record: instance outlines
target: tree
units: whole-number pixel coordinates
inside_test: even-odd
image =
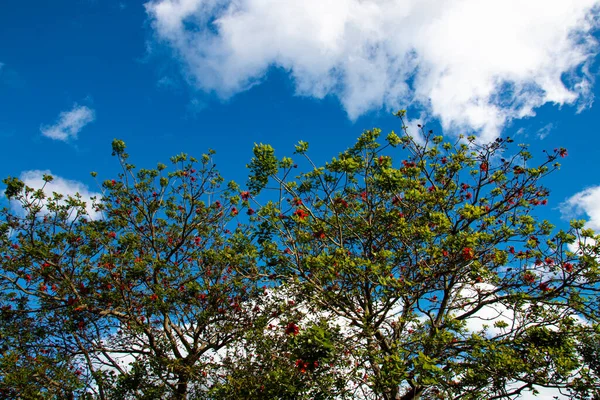
[[[102,182],[103,197],[93,202],[101,218],[92,220],[81,198],[65,198],[59,193],[44,193],[44,188],[34,190],[15,178],[5,179],[7,197],[22,209],[22,214],[3,209],[0,280],[0,346],[0,391],[7,396],[31,398],[56,398],[91,397],[103,399],[134,398],[202,398],[207,393],[210,377],[219,366],[219,351],[242,337],[260,314],[252,313],[250,307],[261,308],[263,295],[256,265],[256,250],[248,238],[248,227],[236,221],[239,190],[233,182],[226,188],[212,161],[212,151],[198,161],[183,154],[172,158],[173,171],[166,173],[166,165],[160,164],[154,169],[136,169],[129,162],[123,141],[114,140],[112,150],[124,169],[117,179]],[[53,177],[45,175],[44,180],[49,183]]]
[[[536,219],[535,209],[546,205],[549,192],[540,181],[558,168],[566,149],[545,153],[539,165],[524,145],[511,155],[509,137],[485,144],[461,137],[451,144],[423,129],[421,143],[405,133],[390,133],[381,146],[377,128],[363,133],[355,145],[320,167],[308,157],[308,143],[300,142],[296,148],[299,167],[290,157],[277,158],[271,145],[255,145],[247,192],[233,182],[226,185],[213,164],[211,151],[198,161],[183,154],[172,158],[172,168],[137,169],[129,162],[123,141],[113,141],[113,151],[124,171],[115,179],[102,182],[102,198],[93,199],[94,215],[82,199],[30,188],[14,177],[4,180],[12,207],[0,213],[0,392],[4,397],[119,399],[237,399],[346,399],[476,399],[513,398],[537,385],[558,388],[578,399],[599,399],[599,238],[580,221],[572,221],[570,230],[554,232],[551,223]],[[291,175],[305,164],[308,172]]]
[[[533,166],[534,158],[523,145],[509,157],[510,137],[483,144],[462,136],[453,144],[422,129],[422,145],[403,130],[405,135],[388,134],[382,147],[377,141],[381,130],[365,131],[354,146],[320,167],[307,156],[308,144],[300,141],[294,153],[308,161],[308,171],[292,177],[292,172],[297,166],[291,158],[277,158],[271,145],[255,145],[249,185],[257,202],[274,182],[274,192],[258,210],[254,223],[261,256],[279,282],[302,307],[337,321],[344,327],[341,354],[350,354],[356,368],[347,368],[347,386],[361,387],[362,397],[388,399],[450,398],[471,399],[513,398],[536,385],[558,388],[581,398],[600,398],[596,346],[586,338],[598,334],[599,301],[598,237],[580,221],[571,222],[571,230],[552,233],[553,225],[535,218],[535,209],[546,205],[549,192],[539,181],[560,167],[557,161],[568,153],[563,148],[546,153],[540,164]],[[484,318],[482,327],[475,327],[476,318]],[[396,115],[403,119],[403,110]]]

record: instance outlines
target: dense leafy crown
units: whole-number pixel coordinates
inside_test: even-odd
[[[99,218],[89,216],[83,200],[30,188],[16,178],[7,178],[5,194],[16,208],[2,210],[0,256],[0,390],[4,396],[30,398],[265,398],[473,399],[512,398],[539,385],[558,388],[574,398],[591,399],[600,397],[598,237],[580,221],[571,222],[571,230],[554,232],[551,223],[536,218],[535,208],[546,206],[549,193],[540,180],[557,169],[566,149],[545,153],[540,162],[523,145],[511,154],[509,138],[485,144],[462,136],[452,143],[423,130],[418,141],[405,133],[389,133],[380,144],[378,128],[363,133],[355,145],[320,167],[308,157],[308,144],[300,141],[295,150],[296,159],[277,158],[271,145],[255,145],[247,192],[232,183],[225,186],[212,161],[213,151],[197,161],[183,154],[173,158],[171,172],[162,164],[148,171],[130,165],[123,141],[113,141],[113,152],[124,168],[118,179],[102,182],[103,196],[92,202]]]

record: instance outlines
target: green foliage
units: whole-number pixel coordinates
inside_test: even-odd
[[[115,139],[111,148],[123,170],[119,177],[102,181],[102,197],[87,205],[83,198],[28,187],[17,178],[5,178],[5,195],[25,212],[0,211],[0,396],[9,398],[172,399],[374,399],[513,398],[537,385],[559,388],[578,400],[599,398],[598,306],[600,238],[581,221],[572,221],[570,230],[553,233],[553,225],[536,217],[536,208],[545,206],[549,192],[540,181],[558,168],[557,160],[567,152],[559,148],[539,159],[524,146],[511,153],[510,138],[483,144],[470,137],[448,142],[421,127],[419,142],[406,133],[404,109],[400,112],[403,135],[390,132],[380,144],[381,129],[365,130],[355,144],[320,167],[309,158],[308,144],[300,141],[293,152],[310,166],[305,172],[289,157],[276,158],[272,145],[255,144],[249,167],[248,192],[222,178],[213,164],[214,151],[209,151],[198,160],[182,153],[152,169],[139,169],[128,162],[125,143]]]

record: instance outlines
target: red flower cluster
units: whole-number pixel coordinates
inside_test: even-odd
[[[345,200],[341,198],[337,198],[334,200],[334,204],[337,205],[341,206],[345,208],[348,208],[349,206],[346,200]]]
[[[573,270],[573,265],[570,263],[568,262],[563,264],[563,268],[566,272],[571,273]]]
[[[308,363],[300,359],[297,359],[295,363],[296,368],[300,368],[299,369],[301,373],[305,373],[308,367]]]
[[[313,233],[313,236],[317,239],[325,239],[326,237],[325,233],[323,231],[320,231]]]
[[[289,323],[285,328],[285,334],[290,335],[297,335],[299,332],[299,327],[295,324],[292,322],[293,323]]]
[[[241,197],[243,201],[247,201],[249,199],[250,195],[251,194],[247,191],[243,191],[242,193],[241,191]]]
[[[474,258],[475,257],[475,253],[473,249],[469,247],[465,247],[463,250],[462,255],[463,253],[463,258],[466,260],[470,260]]]
[[[552,290],[548,283],[549,282],[543,282],[539,284],[539,289],[543,291],[544,292],[548,292]]]
[[[562,148],[555,148],[554,151],[559,154],[559,156],[563,158],[567,156],[568,155],[567,150],[568,149]]]
[[[309,216],[308,212],[302,209],[296,209],[298,210],[294,211],[293,215],[297,217],[301,220],[303,220],[307,217]]]
[[[306,373],[306,372],[309,367],[316,368],[319,366],[319,362],[315,361],[310,364],[309,363],[309,362],[304,361],[301,359],[297,359],[295,363],[295,367],[299,369],[301,373]]]
[[[528,271],[523,274],[522,278],[525,282],[529,284],[533,284],[534,283],[536,278],[534,274]]]
[[[297,207],[303,204],[301,199],[297,197],[294,197],[291,202],[291,204]]]

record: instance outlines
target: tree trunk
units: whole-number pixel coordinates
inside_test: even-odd
[[[178,379],[176,389],[173,398],[173,400],[185,400],[187,397],[188,383],[188,379],[189,381],[187,374],[183,374],[178,375]]]

